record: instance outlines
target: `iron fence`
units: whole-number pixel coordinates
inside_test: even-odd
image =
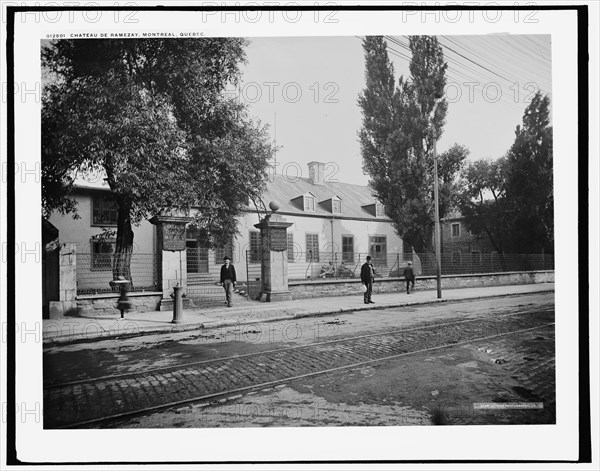
[[[201,308],[220,306],[226,304],[225,297],[225,293],[223,288],[220,284],[218,280],[214,281],[201,281],[188,278],[188,282],[186,287],[185,294],[192,302],[194,307]]]
[[[119,293],[119,286],[113,284],[113,269],[115,261],[113,254],[77,253],[76,283],[77,282],[77,295],[85,295],[109,293]],[[158,273],[158,259],[156,254],[139,254],[133,253],[131,257],[130,265],[131,281],[128,291],[138,292],[157,291],[161,288]]]
[[[226,304],[226,293],[220,283],[220,271],[222,264],[222,254],[214,254],[214,257],[206,257],[202,255],[203,249],[192,253],[195,259],[194,261],[190,262],[189,251],[187,262],[187,282],[185,294],[195,308],[202,308],[219,307]],[[235,266],[237,277],[237,282],[234,291],[233,305],[247,300],[249,294],[248,283],[243,281],[243,265],[239,264]],[[258,265],[258,289],[260,289],[260,265]],[[197,268],[202,268],[203,264],[206,269],[190,270],[190,267]],[[196,263],[197,259],[201,263]],[[204,260],[209,260],[205,264]],[[195,256],[199,253],[199,257]]]
[[[302,253],[296,252],[295,260],[288,260],[288,277],[289,281],[310,279],[319,280],[353,278],[359,278],[362,264],[366,263],[366,257],[370,254],[377,277],[402,277],[404,268],[410,260],[413,264],[415,273],[419,276],[434,276],[436,272],[436,263],[435,254],[371,253],[328,252],[324,251],[317,253]],[[449,275],[540,270],[554,270],[554,256],[550,254],[483,254],[475,252],[466,254],[449,253],[441,256],[441,271],[443,275]]]
[[[554,254],[506,254],[473,252],[469,253],[443,253],[441,256],[441,275],[475,274],[480,273],[513,272],[544,270],[554,270]],[[436,263],[434,254],[419,254],[418,258],[420,263],[420,276],[436,275]]]

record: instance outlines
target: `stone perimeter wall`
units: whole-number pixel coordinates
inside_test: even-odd
[[[509,285],[543,283],[554,283],[554,271],[533,271],[531,272],[515,272],[463,275],[452,275],[442,276],[442,289]],[[311,281],[289,282],[289,288],[292,294],[292,299],[305,299],[309,298],[351,295],[358,295],[364,292],[359,278],[350,280],[331,280]],[[373,293],[405,292],[405,285],[404,278],[383,278],[374,280]],[[435,275],[425,277],[417,277],[415,288],[420,291],[437,289],[436,279]]]
[[[99,315],[105,315],[113,317],[121,312],[116,308],[119,295],[98,295],[94,296],[78,296],[77,301],[78,315],[85,315],[90,314]],[[157,292],[152,294],[144,294],[128,293],[128,297],[132,307],[131,311],[144,312],[158,311],[161,304],[162,294]]]
[[[541,283],[554,283],[554,271],[534,271],[532,272],[518,272],[483,274],[442,276],[442,289]],[[330,280],[289,282],[289,288],[292,294],[292,299],[305,299],[309,298],[351,295],[360,295],[363,291],[359,278],[351,280]],[[116,308],[119,295],[97,295],[95,296],[81,296],[76,299],[78,315],[84,315],[88,314],[114,316],[120,312]],[[133,310],[140,312],[156,311],[160,309],[162,294],[158,293],[146,294],[128,293]],[[372,293],[404,292],[405,286],[403,278],[383,278],[375,280]],[[436,276],[417,277],[416,290],[436,290]]]

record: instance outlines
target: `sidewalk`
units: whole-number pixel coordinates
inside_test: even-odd
[[[125,313],[125,318],[121,320],[119,311],[115,310],[114,316],[96,315],[43,320],[43,344],[61,344],[151,334],[176,332],[294,319],[304,317],[413,305],[511,295],[554,291],[554,283],[535,284],[454,289],[447,289],[442,292],[442,299],[437,299],[437,291],[417,291],[411,294],[399,293],[373,294],[373,299],[376,304],[365,305],[361,294],[356,295],[286,301],[271,303],[253,302],[240,297],[231,309],[225,306],[200,310],[184,310],[180,324],[172,324],[172,312],[133,312]]]

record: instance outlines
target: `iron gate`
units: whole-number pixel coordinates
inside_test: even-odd
[[[257,262],[257,258],[254,252],[246,251],[246,280],[247,278],[246,288],[249,299],[257,300],[259,298],[261,289],[261,267],[260,258]]]

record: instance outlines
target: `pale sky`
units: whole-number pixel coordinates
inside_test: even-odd
[[[336,163],[327,168],[329,178],[344,182],[366,185],[369,178],[362,174],[362,161],[357,134],[361,126],[362,115],[357,103],[358,94],[364,87],[364,59],[361,39],[355,36],[332,37],[251,38],[241,88],[229,91],[249,104],[251,115],[270,125],[271,136],[275,137],[275,113],[277,145],[281,147],[277,155],[277,174],[287,165],[286,172],[294,177],[300,168],[303,176],[307,176],[307,163],[313,160]],[[493,159],[503,156],[514,140],[514,129],[520,122],[529,98],[539,88],[545,93],[551,94],[550,36],[491,35],[487,36],[438,36],[449,66],[447,71],[448,83],[446,91],[449,108],[443,135],[437,145],[440,153],[456,143],[468,146],[471,160],[482,158]],[[396,79],[402,74],[407,78],[410,53],[406,48],[409,40],[401,35],[387,39],[390,58],[394,64]]]

